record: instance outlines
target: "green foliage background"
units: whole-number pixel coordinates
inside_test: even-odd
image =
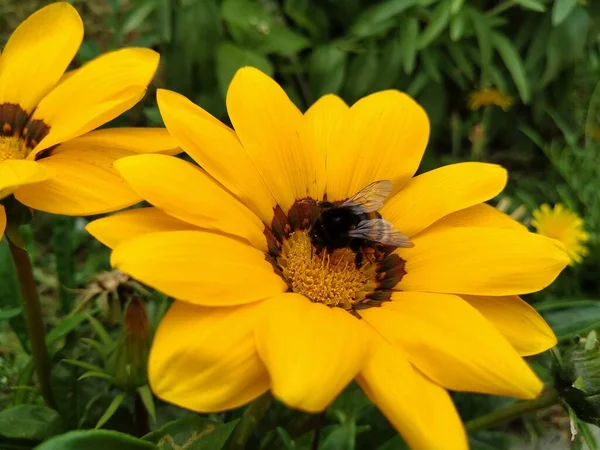
[[[274,76],[303,111],[322,94],[337,93],[350,104],[370,92],[393,88],[408,92],[427,110],[433,130],[421,171],[456,161],[477,160],[500,163],[510,170],[509,186],[501,198],[508,212],[518,210],[526,224],[539,204],[561,202],[584,217],[591,238],[589,255],[581,265],[568,268],[551,288],[528,298],[552,325],[564,350],[578,337],[600,327],[600,255],[598,235],[600,222],[600,2],[594,0],[321,0],[72,0],[85,21],[86,35],[73,67],[105,51],[126,46],[148,46],[161,52],[161,68],[145,100],[111,125],[145,126],[162,124],[154,98],[154,88],[164,87],[180,92],[226,122],[225,99],[228,84],[238,67],[251,64]],[[87,367],[59,362],[64,358],[102,366],[102,356],[90,356],[91,341],[104,335],[117,342],[122,309],[117,293],[89,294],[102,300],[87,311],[99,320],[72,311],[83,297],[98,287],[97,275],[108,268],[108,251],[83,231],[86,220],[38,214],[32,229],[23,229],[36,267],[55,365],[53,375],[58,413],[43,407],[32,374],[26,331],[14,271],[5,241],[0,244],[0,409],[0,448],[31,448],[51,436],[69,430],[91,428],[103,417],[104,428],[136,435],[137,395],[96,376],[77,381]],[[216,449],[232,443],[227,440],[243,410],[204,418],[156,401],[155,421],[150,421],[153,432],[143,441],[106,431],[98,432],[88,439],[75,432],[44,442],[39,449],[94,448]],[[389,424],[353,385],[327,412],[320,449],[402,449],[404,445]],[[477,449],[505,449],[517,442],[567,434],[569,413],[560,407],[525,416],[510,426],[471,435],[471,446]],[[310,449],[315,418],[286,410],[278,404],[270,410],[251,437],[248,448]],[[0,38],[4,43],[13,29],[29,14],[50,1],[0,0]],[[514,402],[510,399],[461,394],[454,397],[465,421]],[[491,105],[474,111],[467,107],[470,93],[493,87],[514,101],[508,110]],[[151,322],[157,324],[169,301],[155,293],[146,293]],[[564,446],[596,448],[590,429],[583,424],[573,444],[563,437]],[[542,378],[550,382],[548,354],[530,360]],[[207,428],[210,441],[190,438]]]

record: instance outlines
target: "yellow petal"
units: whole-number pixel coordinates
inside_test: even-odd
[[[4,234],[5,228],[6,230],[7,219],[4,206],[0,204],[0,242],[2,239]]]
[[[398,290],[437,292],[495,296],[520,294],[534,292],[542,289],[551,283],[568,263],[569,259],[564,249],[555,241],[536,234],[509,229],[466,227],[455,227],[433,232],[426,231],[412,238],[415,247],[408,249],[398,249],[397,253],[406,260],[406,274],[397,286]]]
[[[197,229],[195,226],[179,220],[153,207],[145,207],[126,211],[102,218],[91,222],[87,224],[86,229],[89,233],[102,243],[112,249],[124,241],[143,235],[156,232],[192,230]]]
[[[263,317],[256,327],[256,341],[260,357],[267,367],[271,380],[273,394],[290,407],[309,412],[323,411],[356,375],[362,367],[368,345],[369,332],[359,320],[340,308],[330,308],[322,304],[312,302],[302,295],[291,293],[286,293],[263,302]]]
[[[86,133],[111,120],[129,109],[141,99],[158,66],[159,55],[150,49],[136,48],[126,48],[101,55],[83,66],[49,93],[39,104],[32,116],[32,120],[41,120],[50,127],[50,133],[34,148],[34,154],[44,149]]]
[[[555,334],[549,326],[533,307],[517,296],[492,297],[488,296],[471,296],[463,295],[462,298],[475,308],[502,333],[520,355],[527,356],[540,353],[556,345],[557,341]]]
[[[133,156],[119,160],[115,165],[121,175],[141,197],[168,214],[179,219],[199,227],[235,235],[247,240],[260,249],[266,251],[267,245],[264,233],[265,226],[256,215],[224,189],[200,168],[180,159],[170,156],[155,154]]]
[[[161,115],[170,133],[193,159],[212,176],[236,196],[266,223],[270,224],[273,218],[273,209],[275,202],[269,191],[237,137],[234,131],[183,96],[171,91],[160,89],[157,93],[157,99]]]
[[[287,290],[287,285],[280,276],[276,275],[272,267],[265,259],[264,253],[237,239],[207,232],[193,231],[173,231],[147,234],[124,242],[113,251],[110,264],[148,285],[176,298],[200,305],[215,306],[229,306],[250,303],[276,295]]]
[[[384,303],[382,308],[372,308],[361,311],[361,316],[389,342],[405,351],[411,363],[435,382],[451,390],[474,392],[529,398],[537,396],[543,388],[543,384],[505,338],[475,309],[459,297],[450,295],[409,292],[393,293],[391,302]]]
[[[528,231],[526,227],[508,215],[487,204],[481,203],[447,215],[436,222],[430,227],[423,232],[427,233],[440,230],[444,228],[461,227],[479,227],[502,228],[524,231]]]
[[[400,231],[407,236],[413,236],[438,220],[449,214],[477,204],[490,199],[503,190],[507,180],[507,171],[499,165],[471,162],[449,165],[423,174],[414,178],[386,203],[380,212],[388,220]]]
[[[309,198],[322,198],[323,192],[318,191],[323,184],[317,181],[325,177],[325,169],[313,143],[302,114],[275,81],[255,68],[245,67],[236,73],[229,87],[226,100],[227,108],[231,121],[240,140],[254,165],[277,202],[286,214],[296,199]]]
[[[256,305],[216,308],[207,308],[176,301],[161,321],[154,339],[149,359],[149,381],[153,391],[159,398],[184,408],[199,412],[215,412],[237,408],[256,398],[269,388],[268,374],[256,351],[253,335],[259,309]]]
[[[378,407],[402,436],[411,448],[416,449],[457,450],[468,449],[467,439],[463,425],[451,399],[446,390],[431,381],[413,368],[401,352],[384,341],[380,338],[357,380],[368,396]]]
[[[108,128],[92,131],[74,139],[81,145],[108,147],[130,151],[136,153],[157,153],[174,155],[182,152],[174,138],[172,138],[166,128],[156,127],[143,128],[131,127],[120,127],[118,128]]]
[[[313,134],[313,140],[319,160],[319,164],[325,166],[329,154],[337,149],[339,143],[337,140],[340,128],[347,117],[349,113],[349,108],[342,99],[335,95],[330,94],[322,97],[307,110],[304,116],[307,123],[309,132]],[[329,168],[326,168],[326,177],[316,180],[319,183],[325,183],[327,178],[329,178]],[[325,190],[321,186],[319,190]],[[333,177],[338,174],[332,174]]]
[[[417,170],[429,138],[429,121],[425,112],[412,98],[400,92],[390,90],[376,93],[363,98],[352,106],[346,119],[340,128],[335,142],[327,156],[327,196],[330,201],[340,200],[350,197],[371,183],[378,180],[391,180],[397,190],[406,184]]]
[[[0,199],[5,198],[21,186],[28,184],[38,183],[47,179],[52,176],[52,171],[34,161],[20,160],[7,160],[0,162]]]
[[[57,84],[79,48],[83,37],[83,24],[77,11],[67,2],[57,2],[37,11],[18,26],[9,39],[0,58],[0,104],[7,103],[17,104],[28,113],[31,113],[40,100]]]
[[[38,164],[54,173],[53,177],[41,183],[22,187],[16,191],[15,196],[21,202],[32,208],[56,214],[76,216],[98,214],[119,210],[141,201],[140,197],[130,188],[114,169],[113,164],[117,159],[134,154],[133,152],[97,142],[82,142],[77,138],[63,144],[54,149],[51,156],[38,160]]]

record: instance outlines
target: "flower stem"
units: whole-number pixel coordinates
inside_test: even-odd
[[[553,388],[548,390],[539,397],[533,400],[519,402],[504,408],[492,412],[488,414],[465,423],[465,427],[468,433],[473,433],[499,424],[517,418],[525,413],[532,412],[549,407],[559,402],[559,393]]]
[[[31,345],[33,360],[42,395],[48,406],[54,407],[54,401],[50,385],[50,370],[51,366],[49,354],[45,341],[45,330],[41,312],[41,308],[31,264],[27,250],[22,245],[22,237],[17,227],[12,227],[8,240],[10,249],[15,263],[23,297],[24,307],[28,328],[28,332]]]
[[[255,427],[265,415],[271,404],[273,399],[272,395],[268,391],[266,393],[254,400],[246,409],[243,414],[240,422],[229,439],[225,448],[228,450],[241,450],[245,448],[247,442],[250,438]]]

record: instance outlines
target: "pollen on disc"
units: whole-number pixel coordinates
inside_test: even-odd
[[[360,299],[364,298],[364,288],[371,288],[373,284],[374,271],[369,262],[357,269],[355,262],[355,253],[347,248],[337,249],[332,252],[324,250],[316,252],[306,231],[295,231],[285,243],[281,255],[278,260],[284,276],[290,284],[294,292],[304,295],[313,301],[323,303],[330,306],[350,307]]]

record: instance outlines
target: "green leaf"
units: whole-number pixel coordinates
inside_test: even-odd
[[[553,329],[559,341],[563,341],[571,339],[575,336],[581,336],[596,328],[600,327],[600,301],[588,299],[567,299],[559,301],[541,303],[537,308],[544,318]]]
[[[378,35],[385,32],[394,26],[393,19],[401,13],[417,4],[419,0],[387,0],[372,6],[363,11],[356,19],[350,28],[350,34],[360,38]]]
[[[192,416],[176,420],[168,423],[159,429],[145,436],[144,439],[157,444],[160,450],[176,450],[181,448],[185,445],[185,450],[218,450],[223,447],[235,428],[239,420],[226,423],[222,423],[216,422],[204,417],[196,416]]]
[[[454,15],[460,12],[465,2],[465,0],[452,0],[451,3],[451,14]]]
[[[349,422],[337,427],[330,433],[327,436],[320,447],[321,450],[354,450],[356,447],[355,443],[356,441],[356,424],[353,420]]]
[[[320,5],[316,4],[310,0],[285,0],[284,5],[284,10],[287,16],[300,27],[306,30],[313,39],[319,39],[326,35],[328,30],[328,19],[326,14]]]
[[[465,27],[467,20],[467,14],[462,11],[452,17],[450,21],[449,28],[450,36],[451,40],[455,42],[461,39],[463,35]]]
[[[96,429],[102,427],[114,414],[120,406],[127,395],[125,393],[121,393],[116,395],[104,413],[98,421],[95,426]]]
[[[378,68],[378,54],[380,53],[374,45],[369,45],[365,51],[357,55],[352,58],[348,67],[343,93],[343,98],[352,103],[370,91],[372,85],[379,73]]]
[[[417,48],[421,50],[429,46],[446,28],[450,19],[451,13],[451,0],[442,0],[433,11],[430,17],[428,24],[419,37]]]
[[[292,55],[304,49],[310,45],[310,40],[300,34],[285,27],[274,27],[267,35],[259,46],[257,46],[257,51],[261,53],[269,54],[273,53],[285,56]]]
[[[149,442],[135,438],[126,434],[113,431],[101,430],[87,430],[85,431],[73,431],[53,438],[36,447],[36,450],[117,450],[158,450],[157,446]]]
[[[472,25],[473,25],[480,52],[482,72],[482,82],[484,82],[488,79],[492,61],[493,50],[491,34],[491,30],[486,17],[478,11],[472,8],[465,9],[469,15]]]
[[[138,29],[143,24],[156,8],[157,4],[156,0],[143,0],[133,4],[135,5],[124,20],[121,30],[122,35],[124,36]]]
[[[522,60],[519,54],[510,40],[498,33],[492,33],[492,39],[494,46],[498,51],[502,59],[513,79],[523,103],[527,104],[531,98],[531,89],[529,81],[526,75]]]
[[[0,321],[8,320],[13,318],[16,317],[21,314],[23,308],[19,306],[20,307],[14,307],[6,309],[0,309]]]
[[[0,435],[8,438],[17,439],[44,440],[62,431],[62,423],[61,418],[57,411],[46,407],[34,405],[19,405],[0,411]]]
[[[88,313],[84,313],[88,321],[94,330],[98,337],[102,343],[106,348],[111,348],[114,343],[112,339],[102,324],[98,320]]]
[[[78,380],[80,381],[87,378],[98,378],[106,380],[115,385],[117,385],[117,380],[112,376],[104,372],[94,371],[88,371],[79,377]]]
[[[60,362],[52,365],[50,379],[50,384],[55,401],[56,410],[60,413],[67,429],[73,429],[77,428],[79,417],[78,405],[79,403],[79,390],[81,386],[77,381],[77,377],[78,371],[77,367]],[[64,348],[59,352],[58,357],[67,352],[68,348]]]
[[[561,24],[573,10],[577,4],[577,0],[554,0],[554,4],[552,10],[552,25],[556,26]]]
[[[442,81],[442,77],[441,73],[439,69],[439,64],[440,54],[434,49],[428,49],[421,52],[421,59],[423,68],[425,72],[430,79],[436,83],[440,84]]]
[[[544,12],[546,8],[545,7],[543,3],[539,0],[515,0],[515,2],[524,8],[535,11],[540,12]]]
[[[96,372],[102,372],[105,370],[102,368],[94,364],[88,363],[83,361],[68,359],[63,359],[62,361],[69,364],[88,370]]]
[[[264,57],[252,51],[243,49],[231,43],[226,42],[220,45],[217,50],[216,59],[216,65],[218,84],[221,93],[224,99],[230,83],[237,70],[245,66],[252,66],[262,71],[268,75],[273,77],[274,69],[272,64]]]
[[[85,313],[76,313],[75,315],[69,316],[63,320],[46,335],[45,340],[47,345],[50,346],[66,336],[88,318]]]
[[[593,133],[593,131],[600,127],[600,83],[598,83],[593,92],[589,103],[586,121],[586,132],[585,147],[589,149],[597,148],[600,138]]]
[[[308,79],[312,94],[316,97],[329,93],[338,93],[341,88],[345,78],[347,54],[335,44],[327,44],[325,45],[317,46],[314,50],[309,60],[309,66]]]
[[[154,399],[149,386],[145,385],[137,388],[138,395],[139,395],[142,402],[150,417],[155,421],[156,419],[156,415],[155,408]]]
[[[411,74],[416,66],[417,49],[417,45],[419,30],[419,24],[417,18],[408,18],[402,25],[400,31],[401,54],[403,59],[403,69],[406,74]]]

